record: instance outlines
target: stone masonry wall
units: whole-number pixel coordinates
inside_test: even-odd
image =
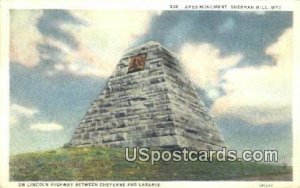
[[[157,43],[150,42],[142,46],[127,52],[119,62],[114,73],[108,80],[105,88],[98,98],[92,103],[82,121],[75,132],[69,144],[73,146],[100,145],[111,147],[129,147],[140,146],[163,147],[173,148],[180,147],[190,147],[200,149],[207,149],[218,148],[225,145],[215,125],[213,118],[209,116],[203,104],[198,97],[195,89],[183,70],[181,65],[178,61],[172,54]],[[129,67],[130,63],[135,65],[135,72]],[[142,58],[146,59],[144,65],[140,62]],[[132,57],[138,57],[137,61]],[[139,57],[140,53],[144,55]]]

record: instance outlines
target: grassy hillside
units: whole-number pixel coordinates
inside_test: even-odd
[[[252,163],[232,162],[162,162],[152,165],[148,162],[129,162],[125,161],[125,149],[117,149],[94,147],[88,147],[86,148],[62,148],[55,150],[43,152],[39,152],[16,155],[10,157],[10,181],[61,180],[149,180],[231,180],[235,179],[238,180],[247,179],[251,180],[255,179],[264,180],[272,179],[272,177],[285,177],[284,180],[288,180],[291,178],[292,170],[290,167],[284,167],[272,165]]]

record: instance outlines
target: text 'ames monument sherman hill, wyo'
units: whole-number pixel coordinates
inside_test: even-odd
[[[104,89],[100,95],[90,106],[84,117],[67,145],[72,146],[90,146],[94,145],[112,147],[144,147],[179,148],[187,147],[189,148],[206,150],[219,149],[225,145],[223,140],[215,124],[213,119],[205,108],[203,103],[197,95],[196,90],[182,66],[172,53],[167,50],[158,43],[154,42],[150,42],[130,50],[124,55],[118,64],[113,74],[108,80]]]

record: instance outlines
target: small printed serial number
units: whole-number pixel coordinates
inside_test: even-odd
[[[259,184],[259,187],[266,188],[274,187],[273,186],[273,184]]]
[[[170,9],[178,9],[178,5],[176,4],[172,5],[170,5]]]

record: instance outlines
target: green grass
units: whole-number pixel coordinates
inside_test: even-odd
[[[10,156],[10,181],[35,181],[39,180],[43,181],[52,180],[137,180],[200,180],[229,180],[238,179],[242,177],[268,176],[293,173],[291,167],[285,167],[273,165],[254,163],[232,162],[159,162],[152,165],[148,162],[127,162],[125,159],[125,150],[120,148],[117,149],[96,147],[80,147],[76,148],[64,148],[43,152],[28,153]]]

